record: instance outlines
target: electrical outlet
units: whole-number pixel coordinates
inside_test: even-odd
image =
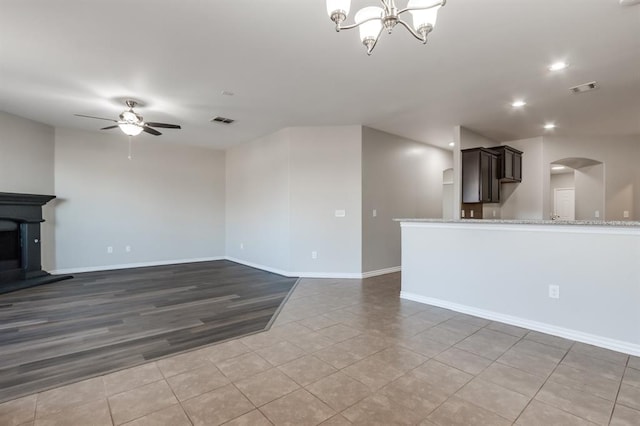
[[[128,245],[126,246],[125,247],[125,251],[127,252],[131,252],[131,247],[132,246]]]
[[[108,246],[107,248],[107,252],[108,254],[112,254],[113,252],[113,248],[112,246]]]
[[[377,217],[377,210],[375,209],[373,209],[372,214],[373,217]]]
[[[317,251],[312,251],[311,254],[311,258],[313,259],[317,259]]]
[[[470,210],[470,218],[474,218],[474,211],[472,210]]]
[[[600,217],[600,213],[599,210],[596,210],[594,213],[595,218],[599,218]]]
[[[346,215],[346,211],[344,210],[335,210],[335,217],[345,217]]]
[[[243,250],[244,248],[244,244],[242,243],[240,243],[240,249]]]
[[[625,211],[627,210],[623,211],[623,217],[625,218],[629,218],[630,214],[629,216],[629,211]]]
[[[465,210],[461,210],[461,218],[465,218]]]
[[[496,213],[495,208],[493,211],[492,209],[492,214],[494,218],[496,217]]]
[[[559,285],[549,285],[549,297],[555,299],[559,299]]]

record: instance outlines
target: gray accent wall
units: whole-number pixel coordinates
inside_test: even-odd
[[[55,129],[55,193],[59,197],[56,209],[56,269],[61,270],[120,266],[145,263],[183,261],[224,256],[225,152],[171,143],[171,134],[157,138],[145,135],[133,139],[133,159],[128,161],[128,138],[118,132],[101,134],[69,129]],[[106,252],[108,246],[113,247],[113,253]],[[125,250],[127,245],[131,247],[130,253]]]
[[[362,272],[367,272],[399,267],[401,263],[401,236],[399,223],[393,221],[394,218],[441,218],[443,214],[443,171],[452,167],[453,155],[451,151],[427,145],[395,135],[363,126],[362,143]],[[376,216],[372,215],[375,209]]]

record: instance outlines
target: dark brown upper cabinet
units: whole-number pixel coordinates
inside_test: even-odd
[[[498,203],[500,200],[500,184],[498,166],[499,168],[499,156],[498,152],[492,149],[482,148],[473,148],[471,149],[462,150],[462,193],[463,203]]]
[[[502,146],[492,147],[491,150],[497,152],[499,156],[498,159],[498,179],[502,182],[522,182],[522,152],[511,147],[504,145]]]

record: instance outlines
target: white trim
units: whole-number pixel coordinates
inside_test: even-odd
[[[222,260],[227,260],[247,266],[281,275],[288,277],[311,278],[350,279],[362,279],[397,272],[401,270],[400,266],[362,273],[332,272],[291,272],[259,264],[228,256],[218,256],[216,257],[170,260],[111,265],[71,268],[50,271],[54,275],[103,271],[168,265],[211,261]]]
[[[402,268],[401,266],[395,266],[397,267],[392,267],[373,271],[365,272],[361,274],[361,278],[368,278],[376,276],[384,275],[393,273],[400,272]]]
[[[479,317],[549,334],[580,342],[585,343],[636,356],[640,356],[640,344],[636,344],[618,340],[544,323],[473,307],[411,293],[401,291],[400,298],[447,309]]]
[[[336,272],[300,272],[286,271],[268,266],[247,261],[233,257],[227,256],[224,259],[251,267],[282,275],[288,277],[311,278],[345,279],[360,279],[397,272],[401,270],[400,266],[362,273]]]
[[[224,259],[237,263],[247,266],[266,271],[281,275],[288,277],[296,277],[296,275],[291,275],[291,273],[286,271],[255,263],[228,256],[225,256]]]
[[[339,273],[327,272],[291,272],[292,275],[302,278],[319,278],[342,279],[362,279],[362,273],[343,273],[337,272]]]
[[[56,270],[49,272],[54,275],[65,274],[89,272],[104,271],[134,268],[169,265],[213,261],[226,259],[222,256],[218,256],[214,257],[198,258],[173,260],[156,261],[135,263],[111,265],[72,268]]]

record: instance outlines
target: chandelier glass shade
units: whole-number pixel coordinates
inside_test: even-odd
[[[361,41],[366,46],[368,55],[372,53],[383,30],[391,34],[395,26],[399,24],[406,28],[414,37],[423,43],[427,43],[427,37],[436,25],[438,10],[445,5],[446,0],[408,0],[406,9],[398,9],[394,0],[381,0],[382,7],[371,6],[360,9],[354,16],[355,24],[343,25],[350,13],[351,0],[326,0],[327,13],[336,26],[336,31],[359,28]],[[413,25],[410,25],[400,17],[406,12],[410,13]]]

